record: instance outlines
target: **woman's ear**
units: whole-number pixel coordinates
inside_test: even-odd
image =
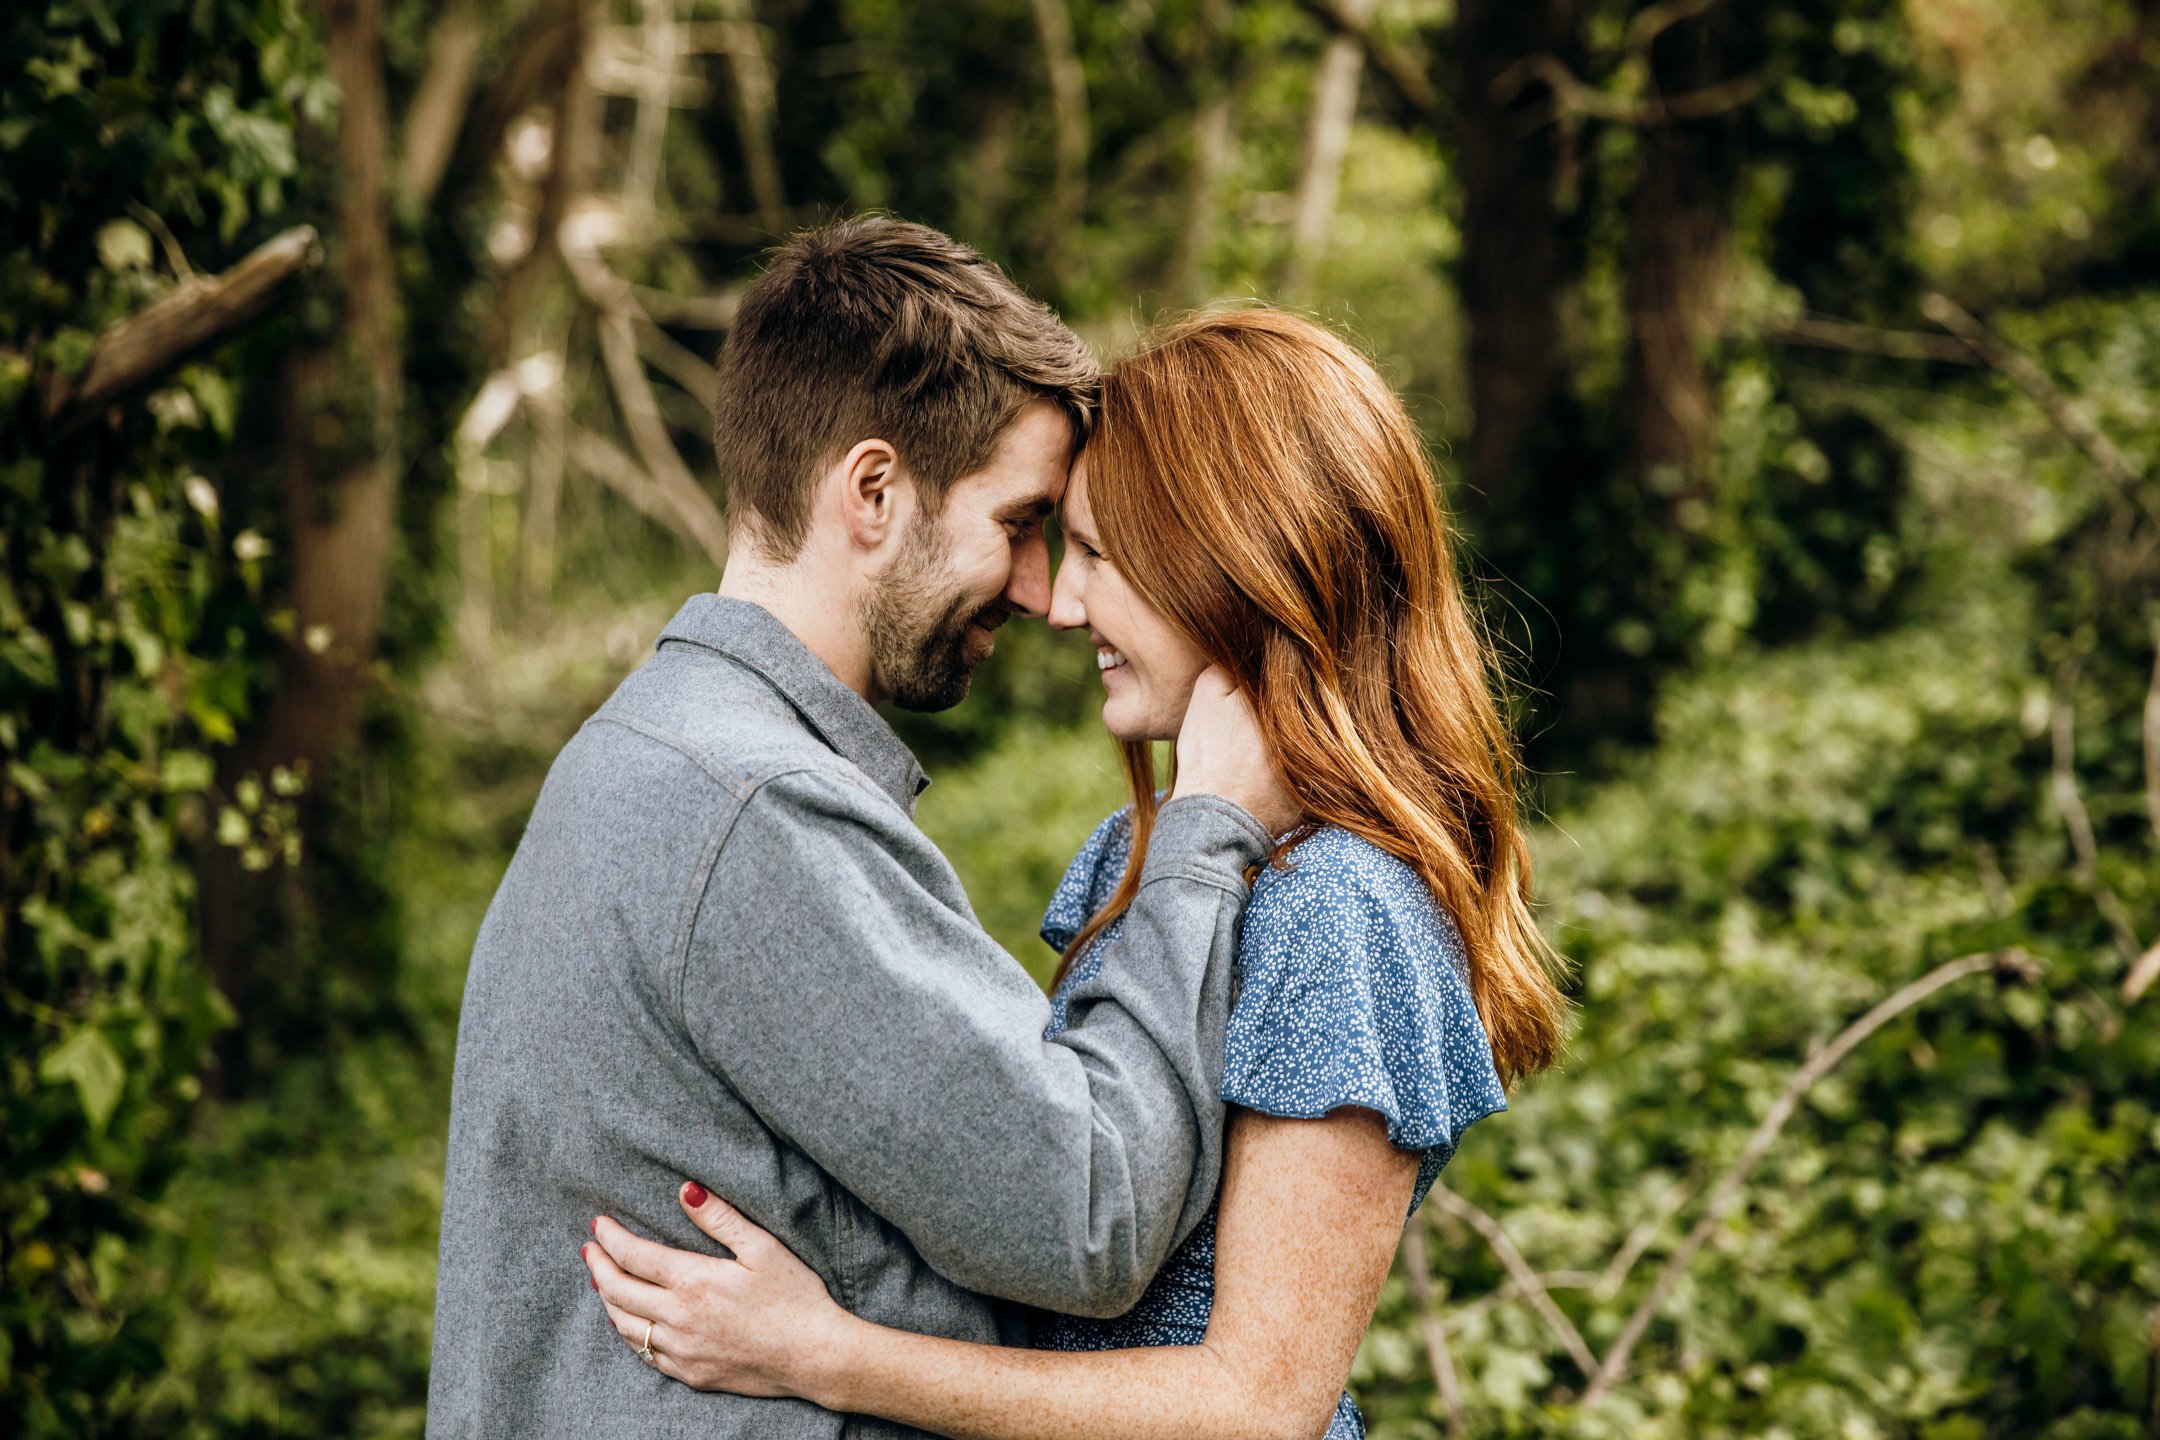
[[[840,505],[849,540],[857,549],[876,550],[902,529],[907,518],[904,512],[912,499],[912,488],[892,444],[879,438],[858,442],[840,462]]]

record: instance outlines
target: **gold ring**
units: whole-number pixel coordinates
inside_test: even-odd
[[[639,1358],[650,1366],[657,1366],[656,1355],[652,1347],[651,1341],[656,1322],[648,1320],[647,1333],[642,1347],[637,1353]]]

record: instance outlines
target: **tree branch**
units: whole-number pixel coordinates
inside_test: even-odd
[[[1518,61],[1493,80],[1493,97],[1503,105],[1537,80],[1545,83],[1553,95],[1549,113],[1536,116],[1526,127],[1533,132],[1545,125],[1573,117],[1592,117],[1622,124],[1652,127],[1674,122],[1707,118],[1742,107],[1761,93],[1766,82],[1761,74],[1742,75],[1699,90],[1674,95],[1626,96],[1585,85],[1556,55],[1535,53]]]
[[[679,521],[678,527],[718,565],[724,566],[727,553],[726,523],[718,506],[690,473],[668,435],[658,405],[638,361],[632,322],[630,316],[618,312],[601,314],[598,324],[603,360],[634,446],[644,462],[644,469],[660,487]]]
[[[228,270],[210,279],[191,279],[140,312],[114,325],[101,336],[81,377],[73,381],[56,376],[47,383],[44,410],[56,436],[67,434],[111,403],[161,377],[190,354],[237,331],[270,308],[283,284],[321,261],[316,232],[310,225],[289,229],[261,245]]]
[[[1443,1406],[1448,1434],[1461,1435],[1465,1430],[1459,1378],[1456,1373],[1441,1316],[1434,1296],[1429,1261],[1425,1246],[1423,1221],[1415,1217],[1405,1229],[1401,1249],[1406,1278],[1418,1315],[1428,1358]]]
[[[1984,361],[2021,386],[2062,433],[2080,447],[2118,488],[2136,502],[2156,526],[2160,526],[2160,510],[2142,482],[2142,474],[2045,374],[2036,363],[1995,336],[1973,316],[1946,296],[1933,292],[1922,299],[1922,314],[1952,333]]]
[[[1897,358],[1971,365],[1982,363],[1964,343],[1952,337],[1916,332],[1895,331],[1808,314],[1797,319],[1766,324],[1759,332],[1762,338],[1777,343],[1801,345]]]
[[[1436,134],[1445,137],[1453,133],[1456,121],[1425,71],[1419,64],[1384,40],[1342,0],[1299,0],[1303,7],[1338,34],[1354,40],[1363,48],[1366,60],[1404,103]]]
[[[471,0],[455,0],[436,25],[429,42],[429,63],[406,113],[398,178],[406,204],[423,207],[431,198],[449,162],[467,106],[475,68],[485,33]]]
[[[1587,1408],[1605,1395],[1624,1376],[1632,1352],[1692,1261],[1737,1202],[1746,1176],[1767,1152],[1809,1088],[1870,1035],[1894,1017],[1963,977],[1991,969],[2009,969],[2029,978],[2038,972],[2038,962],[2017,949],[1955,958],[1895,992],[1851,1024],[1797,1072],[1755,1130],[1739,1158],[1717,1181],[1703,1215],[1671,1256],[1594,1373],[1580,1403]]]
[[[712,554],[702,539],[687,526],[670,490],[609,441],[581,428],[571,433],[567,455],[577,466],[621,495],[630,505],[694,547]]]
[[[1524,1297],[1549,1325],[1585,1377],[1598,1373],[1598,1361],[1577,1329],[1552,1300],[1542,1280],[1524,1259],[1497,1221],[1484,1211],[1436,1180],[1427,1197],[1480,1233]]]
[[[2078,788],[2075,775],[2075,720],[2071,688],[2075,678],[2067,668],[2059,681],[2051,709],[2052,750],[2051,796],[2063,820],[2072,844],[2078,877],[2093,893],[2096,904],[2109,925],[2126,963],[2138,965],[2142,947],[2126,909],[2099,871],[2096,836]]]

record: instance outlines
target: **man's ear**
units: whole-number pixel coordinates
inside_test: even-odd
[[[879,438],[858,442],[840,462],[840,504],[849,539],[855,547],[875,551],[904,524],[913,493],[893,445]]]

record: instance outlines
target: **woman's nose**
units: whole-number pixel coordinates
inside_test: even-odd
[[[1059,566],[1053,584],[1047,616],[1048,622],[1053,629],[1067,630],[1084,628],[1088,624],[1076,567],[1068,556]]]

